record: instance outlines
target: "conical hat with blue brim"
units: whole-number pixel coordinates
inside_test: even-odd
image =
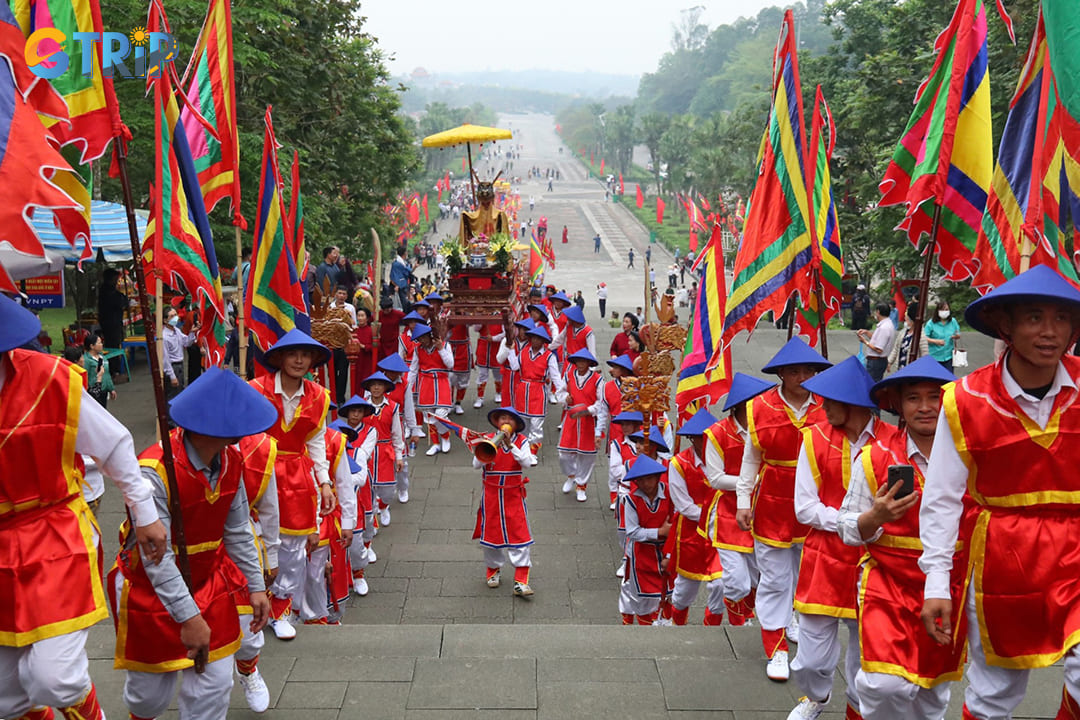
[[[543,315],[545,322],[549,316],[549,312],[547,308],[541,304],[530,304],[527,309],[530,311],[535,310],[539,312]]]
[[[638,411],[623,411],[612,417],[612,423],[627,422],[631,422],[644,423],[644,418],[642,412]]]
[[[41,325],[38,317],[14,300],[0,293],[0,352],[6,352],[26,344],[38,336],[41,331]]]
[[[413,327],[411,334],[411,339],[415,341],[424,336],[432,332],[431,326],[419,324]]]
[[[377,371],[364,379],[360,385],[366,390],[367,390],[370,383],[380,381],[386,384],[388,388],[392,390],[395,384],[393,380],[392,380],[381,371]]]
[[[374,406],[364,398],[358,395],[354,395],[338,408],[338,414],[342,416],[346,415],[350,409],[360,409],[365,410],[368,415],[373,414],[375,410]]]
[[[409,365],[403,360],[399,354],[395,352],[385,357],[377,363],[377,367],[384,372],[395,372],[404,373],[409,371]]]
[[[610,359],[606,361],[609,366],[614,367],[619,367],[632,374],[636,374],[633,367],[633,362],[628,354],[624,354],[614,358]]]
[[[545,343],[551,343],[551,338],[547,330],[542,325],[535,325],[534,327],[526,332],[526,335],[531,336],[539,337],[543,339]]]
[[[339,419],[329,423],[327,427],[338,432],[347,436],[349,442],[355,441],[358,436],[358,431],[343,420]]]
[[[775,383],[740,372],[736,372],[722,410],[726,412],[739,405],[774,387]]]
[[[549,297],[549,301],[556,301],[556,300],[564,302],[568,305],[573,305],[573,301],[562,291],[558,291]]]
[[[175,397],[169,405],[169,416],[176,425],[188,431],[216,438],[237,438],[264,432],[278,422],[278,414],[274,405],[250,385],[233,373],[217,367],[210,367]]]
[[[773,357],[766,366],[762,368],[762,372],[775,374],[778,370],[784,367],[798,365],[809,365],[819,370],[823,370],[833,365],[804,341],[797,337],[792,337]]]
[[[424,307],[431,308],[430,303],[425,299],[421,299],[413,303],[410,307],[410,309],[418,307]]]
[[[445,303],[445,299],[441,295],[436,292],[432,292],[425,296],[423,300],[428,303],[435,302]]]
[[[653,443],[657,447],[660,452],[670,452],[670,449],[663,434],[655,424],[650,427],[649,437],[649,441]]]
[[[567,355],[567,360],[571,362],[578,360],[583,360],[588,362],[592,367],[598,364],[597,360],[587,348],[583,348],[568,356]]]
[[[820,397],[855,406],[870,408],[877,408],[871,396],[871,390],[875,382],[857,356],[851,356],[842,362],[818,374],[802,383],[803,388]]]
[[[300,329],[294,328],[277,340],[266,352],[263,357],[263,364],[276,369],[280,367],[280,356],[287,350],[312,350],[318,355],[312,364],[312,370],[328,362],[331,356],[331,350]]]
[[[573,305],[562,312],[567,319],[576,324],[585,324],[586,321],[582,309],[576,305]]]
[[[428,320],[413,310],[411,311],[402,318],[402,322],[408,322],[413,321],[422,324],[426,325]]]
[[[495,425],[494,418],[497,413],[505,413],[511,415],[515,422],[517,432],[522,432],[525,430],[526,424],[521,415],[514,409],[510,407],[497,407],[488,412],[488,420],[490,424]]]
[[[1022,303],[1052,303],[1064,305],[1075,313],[1080,313],[1080,292],[1060,274],[1047,265],[1037,265],[1004,283],[967,306],[964,316],[969,326],[990,337],[1001,338],[997,326],[1001,319],[993,317],[996,311],[1007,305]]]
[[[897,372],[878,382],[871,389],[870,394],[880,408],[887,410],[897,410],[893,403],[894,395],[888,390],[905,385],[926,382],[942,385],[955,381],[957,377],[930,356],[924,356],[909,364]]]
[[[536,326],[535,322],[531,318],[528,317],[515,321],[514,325],[518,327],[522,328],[526,330],[531,330]]]
[[[688,420],[677,430],[676,434],[683,436],[694,436],[703,435],[703,433],[718,421],[707,409],[703,408]]]
[[[645,455],[640,455],[631,463],[624,477],[624,481],[633,481],[643,477],[658,475],[666,475],[668,471],[661,463]]]

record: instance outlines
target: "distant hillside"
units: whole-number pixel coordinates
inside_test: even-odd
[[[574,95],[581,95],[603,99],[611,95],[632,96],[636,94],[640,77],[636,75],[621,75],[597,73],[538,70],[522,71],[493,71],[450,73],[437,73],[430,76],[437,81],[448,81],[463,84],[487,86],[493,85],[506,88],[525,89]]]

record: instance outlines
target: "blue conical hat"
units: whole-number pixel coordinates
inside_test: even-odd
[[[707,409],[703,408],[688,420],[677,430],[676,434],[683,436],[694,436],[701,435],[714,424],[718,421]]]
[[[668,446],[663,434],[655,424],[650,427],[649,440],[657,447],[660,452],[670,452],[670,448]]]
[[[426,325],[418,324],[414,326],[414,327],[411,333],[411,339],[416,340],[432,332],[431,327]]]
[[[740,404],[774,387],[774,383],[740,372],[736,372],[722,410],[727,411]]]
[[[548,309],[544,305],[540,304],[530,304],[527,309],[530,311],[535,310],[541,313],[546,321],[548,319],[549,313]]]
[[[643,423],[644,421],[643,414],[639,411],[622,411],[612,418],[612,423],[623,422],[632,422]]]
[[[487,417],[490,424],[495,425],[493,418],[497,413],[505,413],[510,415],[514,418],[517,432],[522,432],[525,430],[526,424],[521,415],[512,407],[496,407],[489,412]]]
[[[624,477],[624,481],[632,481],[642,477],[654,475],[666,475],[668,471],[662,464],[645,455],[640,455],[631,463]]]
[[[584,360],[594,366],[598,364],[597,360],[587,348],[583,348],[572,354],[567,357],[567,361]]]
[[[272,403],[250,385],[233,373],[211,366],[175,397],[169,405],[169,416],[176,425],[188,431],[216,438],[237,438],[264,432],[278,421],[277,411]]]
[[[533,328],[527,331],[526,335],[531,336],[541,337],[545,342],[549,343],[551,342],[551,338],[547,330],[541,325],[535,325]]]
[[[1075,311],[1080,311],[1080,292],[1067,281],[1062,275],[1046,265],[1037,265],[1006,282],[967,306],[964,316],[966,321],[971,327],[984,334],[996,338],[1000,337],[995,320],[988,316],[988,311],[1007,305],[1017,303],[1044,302],[1063,304]]]
[[[798,337],[793,337],[783,346],[761,371],[765,373],[776,373],[781,367],[796,365],[806,365],[813,366],[820,370],[831,367],[831,363]]]
[[[349,442],[354,441],[358,436],[358,431],[346,422],[340,419],[329,423],[327,427],[343,434],[347,436]]]
[[[379,381],[386,383],[391,390],[395,384],[390,378],[380,371],[378,371],[368,376],[362,381],[361,386],[366,390],[368,387],[369,383]]]
[[[894,410],[891,395],[887,390],[892,387],[923,382],[930,382],[942,385],[955,381],[956,377],[930,356],[924,356],[909,364],[897,372],[878,382],[871,388],[870,395],[882,409]]]
[[[569,305],[573,305],[572,301],[563,291],[555,292],[552,296],[548,297],[550,301],[554,301],[558,300],[566,303]]]
[[[871,397],[871,391],[874,381],[858,357],[852,356],[837,365],[831,367],[802,383],[802,387],[819,397],[860,407],[877,408]]]
[[[319,354],[312,364],[312,368],[318,367],[328,362],[331,355],[330,349],[298,328],[294,328],[278,339],[266,352],[263,357],[263,364],[273,368],[278,368],[280,355],[286,350],[301,349],[312,350]]]
[[[572,305],[563,311],[563,315],[572,322],[578,324],[585,324],[585,319],[583,311],[576,305]]]
[[[636,374],[633,367],[633,362],[628,354],[624,354],[614,358],[610,359],[606,361],[609,366],[621,368],[632,374]]]
[[[401,357],[398,353],[394,352],[384,358],[377,363],[377,367],[385,372],[395,372],[404,373],[409,371],[409,366]]]
[[[39,319],[31,312],[7,296],[0,293],[0,352],[5,352],[19,347],[29,342],[38,336],[41,331],[41,325]]]
[[[338,408],[339,415],[345,415],[351,409],[357,408],[366,410],[368,414],[374,413],[375,409],[373,405],[364,398],[358,395],[354,395]]]
[[[406,322],[413,321],[423,324],[427,325],[427,320],[422,316],[418,313],[414,311],[411,311],[402,318],[402,322]]]

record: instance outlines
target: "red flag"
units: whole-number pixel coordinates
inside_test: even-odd
[[[896,303],[897,310],[901,322],[906,316],[907,303],[902,290],[902,286],[897,277],[895,266],[891,266],[890,274],[893,294],[893,298]]]
[[[303,205],[300,184],[298,151],[294,149],[294,157],[291,169],[291,188],[290,203],[287,218],[287,238],[291,238],[289,243],[294,259],[294,264],[302,278],[307,277],[309,269],[308,254],[306,248],[304,230]]]
[[[622,173],[620,171],[619,176],[619,195],[625,195],[625,190]]]
[[[422,200],[421,205],[423,212],[425,221],[429,221],[428,200],[428,196],[425,194]]]
[[[658,224],[662,224],[664,214],[665,204],[662,198],[657,197],[656,208],[656,219]]]
[[[590,165],[593,165],[594,163],[594,155],[593,151],[590,151]]]
[[[449,176],[449,171],[447,170],[443,179],[443,183],[445,190],[449,192],[451,189],[451,182]]]
[[[697,252],[698,246],[698,241],[697,234],[692,228],[689,233],[689,250],[692,252]]]
[[[711,207],[709,202],[705,196],[699,194],[699,200],[700,198],[701,205],[706,213],[711,213]]]
[[[638,209],[642,209],[644,204],[644,196],[640,184],[636,184],[636,206]]]
[[[407,211],[407,215],[410,225],[419,225],[419,216],[420,212],[419,203],[416,195],[408,202]]]
[[[462,165],[462,171],[463,173],[466,169],[466,158],[463,156],[461,161]]]
[[[600,169],[600,173],[603,174],[604,172],[605,163],[605,159],[601,157]]]

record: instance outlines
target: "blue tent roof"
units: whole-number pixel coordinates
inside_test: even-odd
[[[132,255],[127,225],[126,210],[122,204],[93,200],[91,210],[91,240],[94,256],[91,260],[96,259],[98,250],[102,251],[107,262],[131,261]],[[34,213],[33,226],[45,249],[52,251],[62,256],[66,262],[78,262],[84,248],[80,245],[73,248],[55,226],[52,211],[40,209]],[[140,243],[144,236],[147,223],[146,218],[137,213],[136,221]]]

